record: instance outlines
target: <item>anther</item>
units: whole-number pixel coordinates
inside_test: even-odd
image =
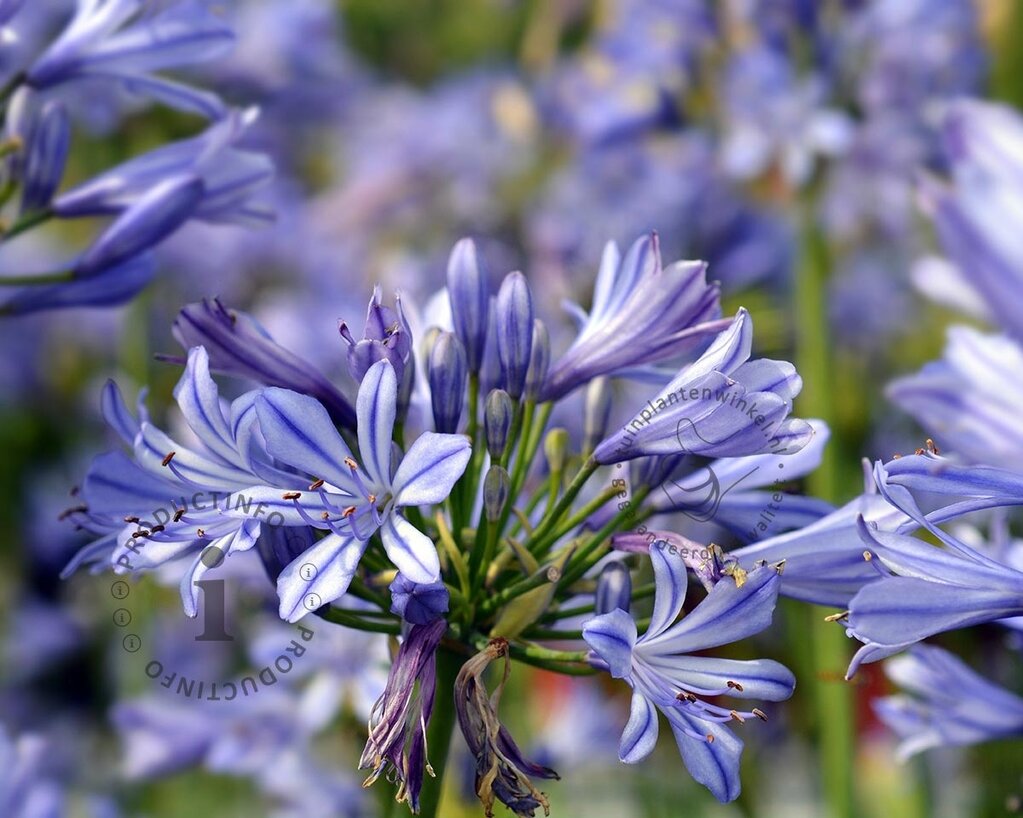
[[[369,494],[367,497],[368,502],[372,504],[376,503],[377,497],[375,494]]]
[[[829,622],[836,622],[841,620],[845,618],[849,615],[850,611],[846,610],[841,612],[824,617],[824,621]]]
[[[766,714],[762,711],[757,708],[753,708],[752,714],[762,721],[767,722],[768,718]]]
[[[301,498],[301,492],[287,492],[282,495],[282,499],[287,500],[296,500]]]
[[[158,524],[153,526],[149,533],[157,533],[165,530],[165,526],[162,524]]]
[[[122,518],[125,523],[134,523],[136,524],[140,522],[140,517],[132,515],[128,515]]]
[[[352,505],[344,508],[341,514],[342,517],[346,518],[350,517],[354,515],[356,511],[356,506]]]
[[[715,739],[713,734],[707,734],[706,739],[708,744],[713,744]]]
[[[205,531],[201,528],[197,528],[197,537],[201,539],[206,537]]]
[[[354,470],[358,468],[358,464],[353,458],[349,457],[345,457],[344,462],[349,468]]]
[[[741,724],[745,724],[745,720],[736,710],[731,710],[729,714],[733,720]]]
[[[936,455],[940,454],[940,451],[937,446],[932,439],[928,438],[925,443],[926,448],[929,453]]]
[[[328,511],[323,511],[321,514],[321,519],[326,521],[330,519],[330,515]]]
[[[173,459],[177,451],[171,451],[162,459],[161,464],[163,467],[167,467]]]
[[[733,689],[739,692],[743,692],[744,688],[741,684],[734,681],[728,680],[726,683],[728,688]]]
[[[186,508],[181,508],[176,510],[172,518],[174,522],[179,522],[186,511]]]
[[[144,529],[138,529],[132,534],[132,538],[141,538],[148,537],[151,531]]]
[[[309,485],[309,490],[314,491],[318,489],[323,486],[325,481],[322,479],[316,479],[313,483]]]
[[[863,558],[866,562],[870,562],[873,558],[873,554],[868,550],[863,551]]]

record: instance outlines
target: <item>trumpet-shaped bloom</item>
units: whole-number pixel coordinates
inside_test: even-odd
[[[885,664],[886,674],[906,692],[883,698],[874,703],[877,714],[901,739],[897,754],[904,759],[922,751],[943,746],[961,746],[1023,734],[1023,699],[979,675],[960,660],[943,649],[918,644],[905,655],[893,659]]]
[[[256,402],[261,429],[271,456],[311,476],[316,489],[284,495],[272,489],[258,487],[247,492],[285,515],[286,524],[309,525],[331,532],[284,569],[278,580],[281,618],[293,622],[320,604],[339,598],[347,590],[370,537],[379,531],[385,552],[408,581],[423,584],[439,579],[439,559],[433,542],[402,515],[400,508],[443,502],[462,473],[470,457],[470,443],[464,435],[423,433],[402,457],[395,456],[392,437],[397,405],[397,378],[388,360],[373,363],[363,378],[357,401],[358,435],[362,463],[361,467],[317,400],[285,389],[265,389]]]
[[[791,363],[759,359],[751,362],[752,323],[746,309],[741,309],[728,327],[697,361],[685,367],[620,430],[599,444],[594,453],[596,460],[605,465],[648,455],[695,454],[708,457],[739,456],[764,452],[781,453],[798,451],[812,439],[813,429],[805,420],[788,418],[794,398],[801,389],[802,382]]]
[[[693,655],[698,652],[743,639],[764,630],[771,622],[780,583],[779,571],[764,564],[754,569],[740,582],[724,576],[693,611],[676,623],[686,597],[687,563],[661,548],[650,548],[656,586],[653,616],[645,633],[639,637],[635,620],[621,608],[588,620],[583,627],[583,635],[593,652],[593,664],[624,680],[633,688],[631,715],[620,740],[619,757],[623,763],[637,763],[652,752],[658,736],[658,710],[667,718],[687,770],[722,802],[734,800],[740,792],[739,763],[744,743],[724,726],[729,722],[743,723],[749,717],[767,718],[760,710],[738,711],[705,701],[702,697],[722,695],[778,701],[790,697],[796,681],[788,669],[772,660],[741,661]]]
[[[709,334],[725,328],[728,323],[713,320],[720,318],[719,287],[706,281],[706,264],[699,262],[677,262],[662,268],[656,233],[636,240],[622,260],[616,244],[611,241],[605,248],[596,282],[591,310],[587,313],[575,304],[567,305],[579,325],[579,332],[573,344],[551,369],[541,393],[542,400],[556,400],[597,376],[626,373],[630,369],[670,358],[691,349]]]
[[[27,70],[27,84],[40,90],[54,88],[74,81],[96,79],[116,82],[126,92],[156,99],[168,105],[214,118],[222,115],[225,106],[215,95],[159,76],[154,72],[204,62],[224,54],[233,44],[233,36],[229,28],[199,0],[182,0],[149,8],[140,0],[78,0],[75,15],[61,34]]]

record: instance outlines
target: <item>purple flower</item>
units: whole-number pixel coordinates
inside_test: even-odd
[[[903,760],[917,753],[938,747],[962,746],[1023,734],[1023,699],[979,675],[955,656],[940,648],[918,644],[905,655],[892,659],[885,664],[886,673],[893,682],[903,688],[904,693],[879,699],[874,704],[877,714],[901,739],[897,754]]]
[[[53,203],[54,214],[63,218],[116,214],[128,210],[163,180],[182,176],[197,177],[201,182],[202,195],[188,218],[217,223],[262,224],[273,217],[254,201],[254,196],[268,183],[274,172],[273,162],[264,154],[238,148],[237,144],[258,116],[258,109],[244,110],[233,110],[198,136],[166,145],[123,163],[60,195]]]
[[[692,454],[710,457],[737,456],[766,452],[781,453],[798,451],[812,439],[813,429],[805,420],[787,418],[802,383],[792,364],[762,359],[751,361],[752,324],[746,309],[740,309],[730,326],[696,362],[682,368],[661,392],[647,403],[625,427],[599,444],[594,453],[595,460],[606,465],[647,455]]]
[[[429,624],[414,624],[398,651],[387,680],[386,688],[371,713],[369,737],[360,760],[359,769],[373,769],[363,786],[368,786],[390,767],[398,786],[396,798],[399,803],[406,802],[413,813],[418,813],[420,795],[425,773],[434,774],[427,757],[426,732],[433,710],[436,687],[436,650],[446,629],[446,623],[441,619]]]
[[[41,286],[36,285],[17,288],[6,288],[6,297],[0,305],[0,315],[21,315],[35,312],[76,307],[87,307],[114,306],[130,300],[149,284],[156,273],[156,263],[151,253],[144,253],[114,266],[109,266],[87,278],[73,279],[67,282]]]
[[[513,272],[506,276],[498,293],[495,312],[497,345],[501,364],[505,379],[505,388],[512,399],[518,400],[524,391],[530,362],[534,324],[534,311],[530,286],[521,272]]]
[[[633,690],[631,714],[620,741],[619,758],[624,763],[637,763],[653,751],[658,735],[658,709],[667,717],[687,770],[722,802],[734,800],[740,792],[739,764],[743,743],[723,725],[729,722],[743,723],[747,718],[767,718],[760,710],[738,711],[704,701],[702,697],[723,695],[779,701],[791,696],[796,678],[783,666],[770,660],[740,661],[691,654],[753,636],[771,624],[781,577],[775,568],[762,565],[749,572],[721,578],[693,611],[675,623],[685,600],[688,581],[686,562],[658,547],[650,548],[656,586],[653,616],[645,633],[639,637],[634,619],[620,608],[586,621],[582,635],[593,651],[593,664],[626,681]]]
[[[173,335],[186,350],[201,345],[208,351],[211,368],[219,372],[251,380],[264,385],[286,388],[312,396],[320,402],[336,422],[348,428],[355,427],[355,411],[349,400],[314,366],[276,343],[265,329],[250,314],[226,308],[217,298],[188,305],[183,308],[173,324]]]
[[[606,245],[597,277],[591,310],[588,314],[575,304],[568,305],[579,325],[579,333],[571,347],[551,369],[541,395],[543,400],[557,400],[579,386],[601,375],[624,374],[631,368],[668,359],[690,350],[709,334],[725,328],[728,322],[719,322],[718,285],[706,283],[706,265],[700,262],[677,262],[662,269],[656,234],[636,240],[623,260],[614,242]]]
[[[444,583],[440,581],[424,584],[413,582],[399,572],[389,587],[392,602],[391,611],[412,625],[425,625],[440,618],[448,611],[449,595]]]
[[[486,276],[479,261],[475,243],[471,239],[465,238],[458,242],[452,250],[447,269],[447,285],[455,331],[466,352],[469,370],[474,373],[479,371],[482,364],[489,316],[489,295]]]
[[[361,382],[372,365],[381,360],[388,360],[399,382],[405,384],[405,377],[410,377],[414,362],[411,356],[413,340],[409,324],[403,312],[400,296],[396,297],[394,310],[381,304],[381,288],[376,286],[368,306],[363,338],[357,341],[344,321],[338,326],[342,338],[349,344],[348,359],[349,371],[355,380]]]
[[[213,118],[221,116],[225,107],[215,95],[159,76],[154,72],[204,62],[224,54],[234,42],[229,29],[198,0],[181,0],[147,9],[140,0],[78,0],[76,13],[62,33],[27,70],[27,84],[39,90],[55,88],[79,80],[96,79],[116,82],[126,92],[156,99],[171,106]]]
[[[346,592],[370,537],[379,530],[386,554],[407,579],[421,584],[437,581],[440,568],[435,544],[401,515],[400,508],[443,502],[464,470],[472,452],[465,436],[425,432],[400,459],[393,454],[392,434],[397,408],[397,379],[389,361],[379,361],[366,371],[357,400],[359,447],[363,458],[361,468],[316,399],[276,387],[264,390],[255,403],[268,452],[278,460],[310,475],[314,489],[284,494],[270,487],[254,487],[245,494],[282,514],[286,525],[308,525],[331,532],[284,569],[278,580],[281,618],[294,622],[310,610],[303,602],[313,594],[323,603],[336,599]],[[316,571],[301,570],[311,564]]]

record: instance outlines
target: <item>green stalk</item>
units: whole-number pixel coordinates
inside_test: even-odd
[[[18,220],[0,235],[0,241],[6,241],[38,225],[47,221],[53,217],[53,212],[48,209],[43,209],[27,215]],[[11,279],[4,278],[4,282],[9,282]],[[33,281],[23,282],[24,283],[38,283]],[[71,273],[66,273],[69,277]]]
[[[436,702],[427,731],[427,755],[434,772],[435,778],[425,777],[420,802],[422,818],[438,818],[445,772],[456,716],[454,702],[454,684],[462,663],[461,657],[441,646],[436,652]]]
[[[585,484],[600,465],[592,458],[584,463],[554,508],[546,511],[544,518],[533,533],[532,542],[527,547],[533,545],[550,532],[560,519],[569,509],[572,503]]]
[[[42,285],[69,282],[75,279],[72,271],[62,271],[53,273],[36,275],[26,275],[6,276],[0,277],[0,286],[25,286]]]
[[[830,814],[836,818],[853,818],[857,815],[853,774],[855,728],[851,686],[833,680],[842,678],[848,661],[848,641],[842,629],[824,620],[826,611],[811,605],[808,624],[812,663],[811,682],[819,732],[822,783]],[[805,204],[801,256],[796,273],[793,313],[796,321],[796,365],[804,384],[798,403],[799,414],[804,417],[817,417],[833,424],[836,415],[833,403],[835,370],[828,321],[827,281],[830,262],[827,244],[816,222],[813,196],[809,195]],[[825,452],[821,465],[806,481],[810,493],[829,501],[838,500],[836,459],[833,443]]]
[[[400,625],[396,622],[387,622],[368,620],[354,612],[332,607],[317,612],[320,617],[327,621],[362,631],[398,635],[400,631]]]

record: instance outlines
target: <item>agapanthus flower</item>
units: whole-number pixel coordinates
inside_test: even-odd
[[[697,652],[744,639],[765,629],[771,623],[780,581],[779,570],[764,564],[739,577],[722,577],[696,607],[676,624],[686,596],[688,582],[686,562],[655,544],[649,549],[656,585],[654,611],[646,632],[639,637],[635,620],[621,607],[586,621],[582,634],[592,650],[594,664],[628,683],[633,690],[631,715],[620,740],[619,757],[623,763],[637,763],[652,752],[658,736],[658,710],[667,718],[687,770],[722,802],[734,800],[740,792],[739,763],[744,743],[725,727],[726,723],[766,717],[761,710],[739,711],[705,701],[703,697],[721,695],[777,701],[791,696],[796,678],[783,666],[771,660],[742,661],[691,655]]]
[[[438,580],[440,566],[435,544],[402,515],[401,508],[443,502],[466,467],[471,451],[469,441],[464,436],[424,432],[401,458],[393,456],[392,434],[397,410],[397,377],[389,361],[381,360],[371,366],[362,381],[357,402],[359,448],[363,458],[361,467],[321,406],[311,397],[278,388],[265,389],[255,403],[268,452],[278,460],[310,476],[311,483],[321,482],[316,489],[286,494],[259,486],[250,491],[252,498],[286,514],[289,524],[308,525],[331,532],[284,569],[278,580],[281,618],[293,622],[310,611],[303,603],[313,593],[326,604],[345,593],[371,537],[379,530],[385,553],[408,579],[424,584]],[[312,578],[303,577],[302,566],[309,564],[317,568]]]
[[[123,91],[156,99],[166,104],[216,118],[224,112],[223,104],[215,95],[159,76],[158,71],[199,63],[221,56],[232,46],[234,37],[227,25],[198,0],[181,0],[148,8],[139,0],[78,0],[75,14],[62,33],[26,70],[26,82],[37,90],[51,90],[82,79],[115,82]]]
[[[1023,699],[980,675],[951,653],[935,646],[917,645],[904,654],[885,663],[885,672],[904,692],[877,700],[874,705],[879,718],[901,738],[897,754],[903,759],[935,747],[962,746],[1023,734]]]
[[[555,400],[563,397],[580,385],[602,375],[621,375],[633,368],[675,357],[691,349],[710,334],[720,331],[727,323],[713,320],[720,317],[717,286],[706,282],[706,265],[696,262],[678,262],[662,268],[656,234],[636,240],[623,259],[613,242],[606,245],[596,281],[592,307],[588,313],[574,303],[569,306],[579,325],[579,333],[572,345],[552,367],[541,393],[543,400]]]
[[[751,361],[752,323],[748,313],[741,308],[727,330],[721,333],[697,361],[685,367],[620,430],[600,443],[593,455],[602,464],[615,463],[647,455],[691,454],[712,457],[745,455],[763,452],[781,453],[798,451],[811,439],[814,430],[805,421],[788,417],[802,383],[792,364],[762,359]]]

